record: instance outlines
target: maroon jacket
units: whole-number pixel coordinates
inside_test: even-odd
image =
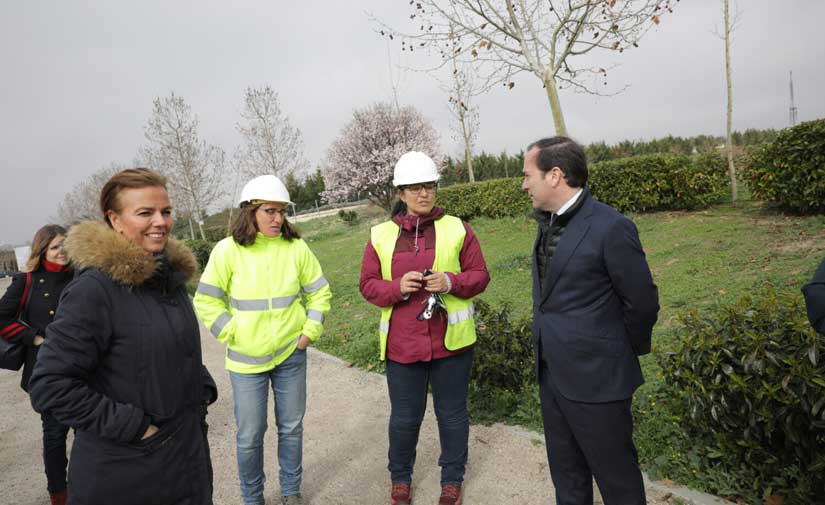
[[[440,309],[431,320],[416,320],[430,294],[423,288],[405,300],[400,291],[400,278],[409,271],[423,271],[428,268],[432,269],[435,255],[435,232],[434,221],[444,216],[444,209],[435,208],[428,216],[396,215],[392,220],[402,228],[392,258],[392,282],[382,279],[380,260],[371,242],[367,242],[363,258],[360,281],[360,291],[367,301],[380,307],[395,305],[391,318],[387,347],[387,359],[401,363],[410,363],[444,358],[467,350],[463,349],[452,352],[443,347],[447,324],[446,314]],[[474,297],[484,291],[490,279],[478,240],[465,221],[466,236],[460,254],[461,274],[448,273],[451,283],[450,294],[466,299]]]

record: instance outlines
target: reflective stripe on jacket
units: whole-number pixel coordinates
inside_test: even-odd
[[[435,256],[433,271],[457,273],[461,272],[460,253],[466,233],[462,220],[453,216],[446,215],[434,222],[436,237]],[[471,300],[461,298],[448,294],[441,294],[447,309],[447,329],[444,339],[446,349],[453,351],[473,344],[476,340],[475,326],[473,317],[474,308]],[[392,280],[392,258],[399,232],[399,226],[392,220],[372,227],[370,240],[380,260],[383,280]],[[393,306],[381,308],[381,317],[379,325],[380,359],[384,360],[386,356],[386,349]]]
[[[314,341],[322,334],[324,316],[330,309],[331,290],[316,257],[302,239],[286,240],[282,237],[267,237],[258,232],[255,242],[249,246],[240,246],[231,236],[217,243],[201,277],[194,302],[197,313],[205,325],[218,340],[227,344],[226,369],[240,373],[258,373],[270,370],[288,358],[294,350],[302,333]],[[303,293],[306,309],[300,301]]]

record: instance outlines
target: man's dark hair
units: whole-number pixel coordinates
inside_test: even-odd
[[[556,136],[551,138],[544,138],[531,143],[527,148],[527,153],[535,147],[539,149],[536,160],[538,168],[545,173],[549,172],[554,167],[559,167],[564,175],[565,180],[570,187],[582,187],[586,184],[588,177],[587,161],[584,150],[578,143],[567,137]]]

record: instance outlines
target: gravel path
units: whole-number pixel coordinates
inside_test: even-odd
[[[333,357],[311,349],[308,364],[308,406],[305,421],[303,494],[312,505],[355,504],[378,505],[388,503],[389,478],[386,470],[388,402],[384,377],[352,367]],[[552,504],[554,500],[541,436],[511,427],[496,425],[488,427],[472,425],[464,501],[465,505]],[[18,386],[20,374],[2,370],[0,374],[0,479],[0,504],[45,505],[48,501],[40,456],[40,417],[31,409],[27,396]],[[210,439],[216,486],[214,497],[216,505],[240,504],[234,447],[235,435],[231,388],[227,373],[223,368],[223,347],[205,331],[201,331],[205,360],[218,385],[220,398],[209,411]],[[416,504],[437,504],[439,489],[438,444],[437,429],[430,402],[420,437],[413,489]],[[271,415],[266,441],[267,501],[274,504],[278,495],[275,426]],[[648,504],[669,504],[668,494],[657,488],[648,488]],[[8,279],[0,279],[0,293],[6,289]]]

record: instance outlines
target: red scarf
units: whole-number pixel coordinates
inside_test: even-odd
[[[41,264],[44,269],[49,272],[62,272],[70,270],[72,268],[68,265],[62,265],[55,263],[49,261],[44,259]]]

